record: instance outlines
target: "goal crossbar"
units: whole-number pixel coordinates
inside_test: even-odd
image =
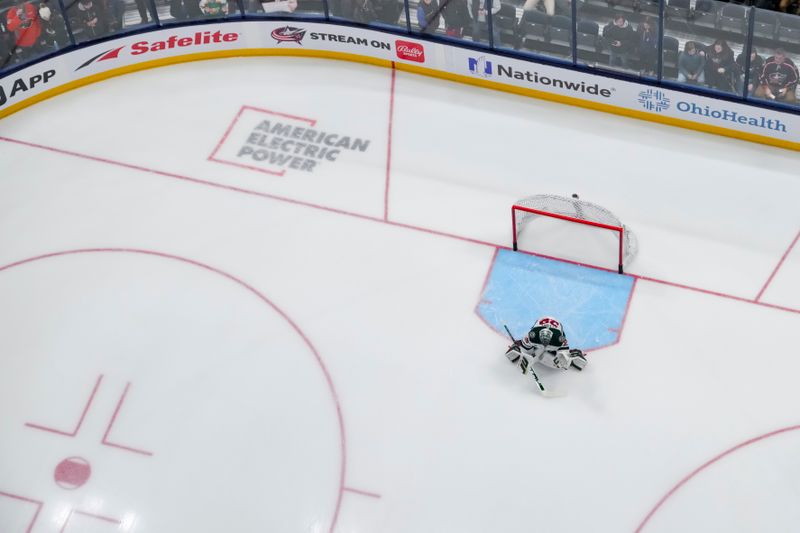
[[[574,217],[514,204],[511,209],[512,215],[513,245],[513,250],[517,252],[518,248],[517,237],[518,237],[517,224],[517,211],[521,211],[537,215],[564,220],[577,223],[614,231],[618,233],[618,273],[623,274],[623,261],[624,253],[623,248],[625,227],[621,226],[616,226]]]

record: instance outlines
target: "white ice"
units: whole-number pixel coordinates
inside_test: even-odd
[[[386,168],[392,70],[341,62],[292,58],[255,58],[192,63],[126,75],[53,98],[0,121],[0,267],[44,255],[66,253],[0,269],[0,531],[250,532],[622,532],[795,531],[800,517],[800,441],[798,332],[800,327],[800,245],[789,249],[800,229],[798,159],[796,153],[396,72],[388,195]],[[473,313],[496,246],[511,245],[510,204],[533,193],[575,193],[614,211],[639,236],[640,252],[628,271],[639,276],[619,344],[593,353],[584,373],[539,372],[542,380],[569,396],[546,400],[501,356],[507,343]],[[319,129],[371,139],[365,154],[348,153],[310,173],[290,171],[282,178],[207,160],[243,105],[315,119]],[[526,249],[610,268],[616,266],[613,236],[549,225],[526,234]],[[76,456],[92,465],[86,484],[68,489],[56,483],[55,465]]]

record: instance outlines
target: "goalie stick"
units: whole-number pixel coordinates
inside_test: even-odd
[[[529,371],[533,378],[541,394],[546,397],[553,397],[562,396],[559,394],[555,394],[545,388],[541,382],[533,367],[534,362],[527,363],[527,359],[524,354],[520,353],[520,356],[523,357],[523,361],[520,365],[523,374],[527,374]],[[510,338],[512,340],[513,346],[517,346],[517,342],[506,325],[504,323],[504,327]]]

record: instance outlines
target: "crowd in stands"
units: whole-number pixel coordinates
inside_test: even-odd
[[[773,41],[753,43],[749,59],[744,51],[746,25],[742,24],[734,47],[728,44],[737,38],[737,32],[717,22],[703,27],[693,23],[694,11],[710,0],[666,0],[665,10],[686,11],[684,25],[692,31],[679,28],[672,34],[676,21],[673,17],[660,26],[657,0],[407,0],[412,31],[471,41],[553,57],[572,58],[572,1],[578,2],[578,58],[581,63],[623,71],[646,77],[660,77],[683,84],[701,86],[720,91],[793,104],[797,102],[798,69],[791,55],[800,56],[800,37],[788,47],[781,43],[776,30]],[[239,5],[252,14],[324,13],[323,0],[61,0],[0,0],[0,71],[70,45],[70,31],[76,43],[95,40],[137,25],[228,16],[239,13]],[[406,23],[405,0],[328,0],[330,16],[362,23],[403,27]],[[760,9],[797,11],[800,0],[743,0]],[[662,38],[664,54],[661,73],[657,72]],[[674,52],[666,46],[667,35],[674,43]]]

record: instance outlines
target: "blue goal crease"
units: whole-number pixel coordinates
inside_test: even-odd
[[[593,268],[520,253],[501,248],[496,255],[488,279],[477,308],[478,314],[499,333],[506,335],[503,325],[507,325],[516,339],[523,337],[536,320],[543,316],[552,316],[563,323],[570,347],[591,350],[614,344],[619,337],[634,284],[634,277]]]

